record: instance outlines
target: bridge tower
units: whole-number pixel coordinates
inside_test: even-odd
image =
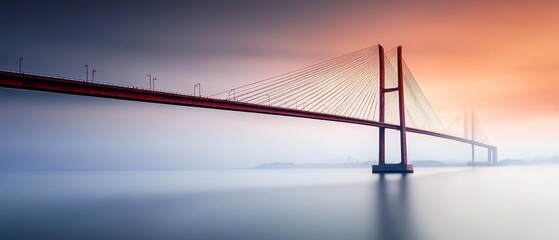
[[[400,153],[401,161],[397,164],[387,164],[385,161],[385,127],[379,127],[379,165],[373,165],[372,170],[373,173],[413,173],[413,166],[407,163],[406,127],[405,120],[404,81],[402,51],[402,47],[398,45],[397,52],[398,84],[396,88],[385,88],[385,58],[383,46],[378,45],[379,57],[379,112],[379,120],[381,123],[385,123],[385,93],[398,91],[399,99],[399,115],[400,147]]]
[[[487,150],[487,162],[476,162],[476,153],[475,155],[476,147],[475,143],[476,141],[476,127],[477,117],[473,109],[470,112],[470,119],[471,125],[470,129],[471,151],[471,161],[466,164],[469,166],[488,166],[497,165],[498,161],[497,154],[497,148],[494,146],[489,146],[485,147]],[[465,115],[465,137],[463,138],[467,139],[468,137],[467,135],[468,131],[467,118],[468,115],[466,110]]]
[[[472,166],[476,165],[475,158],[475,146],[473,142],[474,140],[475,142],[475,120],[474,111],[472,108],[471,113],[471,138],[472,142],[471,147],[471,164]],[[490,161],[488,158],[488,162]]]

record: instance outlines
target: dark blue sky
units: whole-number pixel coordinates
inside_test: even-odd
[[[392,38],[393,33],[387,31],[385,36],[381,36],[382,29],[393,25],[395,18],[392,14],[399,7],[395,2],[390,4],[374,1],[147,1],[12,1],[3,3],[0,16],[4,38],[0,38],[0,69],[17,69],[17,58],[24,57],[24,70],[34,72],[80,78],[85,78],[84,63],[96,69],[99,80],[119,83],[136,84],[148,74],[158,75],[161,80],[161,87],[167,89],[184,89],[197,82],[205,82],[207,91],[219,91],[241,83],[253,81],[369,46]],[[374,24],[362,17],[374,17],[381,20]],[[389,40],[388,44],[392,47],[398,43]],[[262,66],[254,66],[255,61]]]
[[[305,30],[313,30],[298,27],[298,23],[302,23],[306,26],[325,28],[329,23],[329,19],[318,19],[313,13],[330,15],[334,4],[322,1],[283,1],[279,2],[261,1],[162,1],[145,2],[137,1],[122,2],[80,1],[52,1],[36,2],[18,1],[3,4],[0,20],[4,22],[0,64],[5,68],[17,68],[17,59],[22,55],[25,59],[25,70],[36,72],[83,77],[81,66],[87,64],[98,68],[99,76],[110,77],[111,81],[124,81],[155,71],[165,70],[163,64],[180,64],[182,67],[194,72],[196,64],[215,59],[266,57],[308,58],[317,49],[310,49],[306,52],[295,51],[287,44],[279,50],[276,42],[259,42],[264,38],[283,39],[284,43],[299,42],[311,33]]]

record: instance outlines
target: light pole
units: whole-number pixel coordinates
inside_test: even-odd
[[[200,83],[196,83],[194,86],[194,95],[196,95],[196,89],[198,86],[198,93],[199,97],[203,96],[201,94],[201,85]]]
[[[97,73],[96,69],[93,69],[92,72],[92,82],[94,82],[94,78],[96,71]]]
[[[19,72],[21,75],[22,71],[22,67],[23,57],[20,57],[19,60]]]
[[[148,89],[152,90],[152,80],[151,76],[152,78],[151,74],[146,75],[149,77],[149,80],[150,88]]]
[[[153,80],[153,91],[155,91],[155,82],[157,79],[158,78],[153,78],[152,82]]]
[[[229,94],[228,99],[230,100],[236,101],[234,100],[236,100],[235,93],[235,89],[231,89],[230,91],[229,89],[228,96]]]
[[[86,79],[84,80],[88,81],[88,65],[86,65],[88,64],[84,65],[84,67],[86,70]]]

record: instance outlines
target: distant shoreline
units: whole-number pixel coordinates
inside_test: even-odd
[[[261,164],[251,168],[252,169],[299,169],[322,168],[369,168],[373,165],[378,163],[369,161],[367,162],[357,162],[335,163],[302,163],[302,164],[290,162],[274,162]],[[552,157],[546,158],[532,160],[532,161],[516,159],[505,159],[498,161],[497,166],[516,166],[539,165],[559,165],[559,157]],[[468,166],[468,162],[460,163],[446,163],[441,161],[431,160],[417,160],[410,163],[416,167],[464,167]]]

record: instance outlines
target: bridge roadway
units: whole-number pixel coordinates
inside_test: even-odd
[[[400,129],[398,125],[374,121],[327,114],[294,109],[270,106],[212,98],[193,96],[181,94],[158,91],[152,91],[139,88],[119,86],[115,85],[64,79],[60,78],[0,71],[0,87],[21,89],[89,96],[145,102],[216,109],[255,113],[285,116],[305,118],[380,127],[397,130]],[[457,141],[486,148],[494,148],[494,146],[450,135],[430,131],[407,127],[405,131],[420,134]]]

